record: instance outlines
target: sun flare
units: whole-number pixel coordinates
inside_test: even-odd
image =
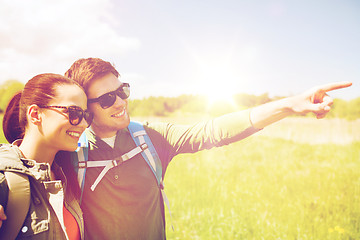
[[[206,58],[198,62],[198,73],[195,82],[198,94],[203,95],[207,97],[209,106],[220,103],[225,103],[233,106],[237,106],[236,105],[233,98],[235,94],[240,93],[243,84],[239,69],[231,62],[231,59],[222,58],[218,57],[219,58]]]
[[[236,104],[234,100],[234,94],[232,94],[230,90],[230,93],[227,88],[223,86],[219,87],[215,87],[217,86],[209,88],[208,88],[205,94],[204,95],[206,96],[209,107],[213,106],[215,104],[220,104],[222,103],[227,104],[232,106],[236,106]]]

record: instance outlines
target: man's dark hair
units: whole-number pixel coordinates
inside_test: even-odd
[[[118,78],[120,75],[113,65],[109,62],[103,60],[99,58],[89,58],[85,59],[80,59],[74,62],[67,72],[66,71],[65,76],[79,83],[83,88],[88,95],[88,89],[92,81],[102,77],[110,73],[114,74]]]

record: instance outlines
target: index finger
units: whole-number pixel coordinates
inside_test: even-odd
[[[347,81],[343,81],[341,82],[336,82],[327,84],[320,86],[319,85],[319,90],[326,92],[330,91],[344,88],[348,87],[352,85],[352,82]]]

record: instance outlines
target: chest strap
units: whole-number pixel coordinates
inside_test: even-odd
[[[128,160],[147,149],[148,147],[146,143],[144,143],[139,146],[124,154],[118,158],[111,160],[88,161],[79,161],[78,165],[79,169],[83,169],[95,167],[104,167],[100,174],[98,176],[95,181],[91,187],[91,189],[93,192],[98,184],[108,171],[114,167],[119,165]]]
[[[144,159],[149,166],[155,177],[157,181],[161,194],[163,200],[167,207],[169,211],[171,222],[172,222],[172,216],[169,201],[165,193],[164,188],[164,183],[162,177],[162,165],[159,157],[153,145],[142,124],[135,122],[130,122],[128,128],[132,138],[137,146],[137,147],[125,154],[113,160],[88,161],[88,142],[85,134],[82,134],[80,139],[79,148],[74,156],[78,171],[78,178],[81,190],[82,188],[80,201],[81,201],[84,187],[86,168],[97,167],[104,167],[103,169],[93,184],[90,188],[93,191],[108,171],[114,167],[119,165],[135,156],[140,153],[141,153]],[[171,223],[172,229],[174,230],[173,224]]]

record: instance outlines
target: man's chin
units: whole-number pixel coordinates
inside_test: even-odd
[[[124,129],[127,128],[130,122],[130,118],[127,116],[123,118],[122,117],[121,121],[116,121],[116,125],[115,123],[114,127],[117,131],[118,130]]]
[[[123,120],[121,126],[119,130],[122,129],[127,128],[130,122],[130,118],[128,116],[127,118]]]
[[[101,138],[105,137],[109,137],[109,135],[117,134],[116,133],[117,131],[127,128],[130,122],[130,118],[127,117],[127,118],[120,120],[122,121],[117,121],[107,124],[99,124],[93,123],[90,127],[95,134]]]

